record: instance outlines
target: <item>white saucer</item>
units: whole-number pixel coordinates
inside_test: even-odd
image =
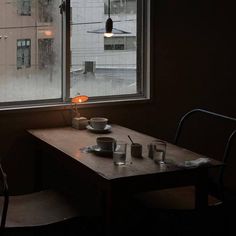
[[[92,126],[88,125],[87,124],[86,128],[91,131],[95,133],[107,133],[111,131],[111,125],[106,125],[104,129],[94,129]]]
[[[95,145],[90,147],[92,151],[93,152],[98,155],[101,156],[112,156],[112,152],[113,154],[112,150],[104,150],[99,147],[100,146]]]

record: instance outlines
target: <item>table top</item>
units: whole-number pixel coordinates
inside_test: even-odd
[[[106,134],[97,134],[87,130],[78,130],[71,127],[65,127],[41,129],[34,129],[28,130],[29,133],[38,139],[65,154],[69,157],[74,159],[98,174],[103,178],[109,180],[113,180],[121,178],[156,174],[168,172],[173,172],[183,170],[172,163],[163,168],[164,167],[155,163],[152,159],[148,158],[148,150],[147,145],[158,138],[156,138],[118,125],[112,124],[111,132]],[[127,159],[127,165],[117,166],[113,164],[112,157],[106,157],[98,156],[94,153],[88,153],[81,150],[84,148],[92,145],[96,145],[96,138],[100,136],[107,136],[115,138],[117,140],[122,140],[128,142]],[[174,163],[180,163],[189,160],[193,160],[204,156],[198,154],[177,146],[170,143],[167,143],[166,159]],[[142,158],[131,158],[130,149],[130,142],[128,135],[132,138],[134,142],[142,144],[143,152]],[[210,158],[210,162],[207,166],[207,168],[222,165],[222,163]]]

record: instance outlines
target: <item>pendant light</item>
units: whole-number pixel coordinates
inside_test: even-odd
[[[106,21],[105,25],[105,29],[99,29],[91,31],[86,31],[89,33],[104,34],[105,37],[111,37],[115,34],[130,34],[130,32],[125,31],[114,28],[113,27],[113,21],[110,16],[110,12],[111,8],[110,4],[110,0],[108,0],[108,19]]]

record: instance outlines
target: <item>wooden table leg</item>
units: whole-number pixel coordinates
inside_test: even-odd
[[[34,190],[36,191],[40,191],[42,188],[42,160],[43,156],[42,151],[42,147],[41,143],[37,140],[34,140]]]
[[[112,194],[111,187],[112,186],[108,185],[104,188],[104,185],[102,189],[104,190],[101,193],[102,212],[103,219],[102,220],[103,227],[102,228],[103,234],[106,236],[113,235],[111,234],[112,230],[112,207],[113,209],[112,202]]]

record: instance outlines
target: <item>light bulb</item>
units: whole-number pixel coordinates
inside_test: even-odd
[[[107,37],[112,37],[113,35],[113,33],[104,33],[104,36]]]

